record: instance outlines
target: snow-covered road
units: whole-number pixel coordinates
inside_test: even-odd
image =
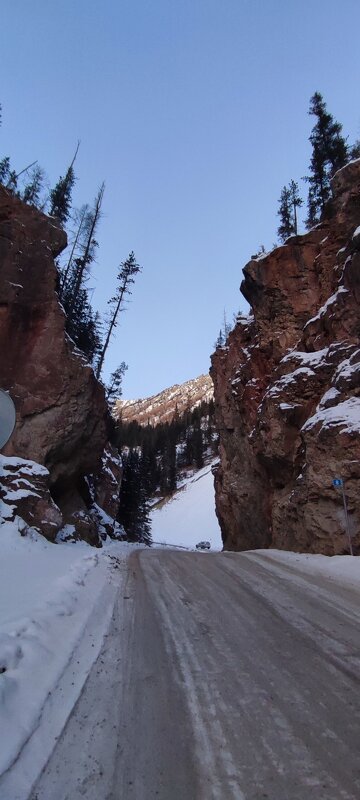
[[[310,568],[301,556],[279,557],[274,553],[224,554],[186,553],[142,550],[130,555],[127,575],[122,576],[120,596],[104,644],[44,772],[31,792],[31,800],[214,800],[354,800],[360,796],[359,746],[360,736],[360,675],[359,585],[350,581],[341,583],[325,576],[324,561],[312,557]]]

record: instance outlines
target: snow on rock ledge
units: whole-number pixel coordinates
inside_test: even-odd
[[[337,427],[339,433],[345,432],[350,433],[360,434],[360,398],[356,397],[352,397],[336,405],[319,409],[313,416],[309,418],[303,427],[302,431],[307,431],[316,426],[317,426],[320,432],[327,428]],[[320,406],[324,403],[322,400]]]
[[[62,514],[52,499],[48,488],[49,480],[49,473],[46,468],[32,461],[14,457],[8,457],[0,455],[0,519],[9,521],[14,520],[16,516],[21,518],[24,522],[22,530],[24,535],[28,526],[34,528],[51,541],[55,541],[56,535],[62,524]]]

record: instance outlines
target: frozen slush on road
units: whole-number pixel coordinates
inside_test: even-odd
[[[360,701],[358,693],[360,580],[351,557],[333,558],[264,551],[244,553],[211,553],[205,558],[195,552],[142,549],[134,551],[120,565],[115,603],[113,576],[107,617],[91,660],[86,646],[82,688],[70,695],[78,658],[72,659],[52,693],[53,700],[45,707],[38,726],[10,770],[0,780],[0,796],[10,800],[100,800],[143,800],[156,799],[237,800],[309,800],[354,800],[360,794],[360,780],[357,768],[360,727]],[[47,761],[34,783],[34,762],[39,769],[46,732]],[[63,695],[67,698],[66,714],[62,709]]]

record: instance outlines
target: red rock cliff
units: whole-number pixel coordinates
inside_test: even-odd
[[[80,486],[86,496],[85,476],[99,470],[107,437],[107,407],[103,388],[95,378],[92,370],[65,332],[65,316],[56,295],[57,272],[53,259],[66,247],[66,235],[53,220],[31,207],[26,205],[0,186],[0,387],[9,391],[16,405],[17,421],[15,432],[2,452],[7,456],[14,456],[37,462],[49,470],[49,485],[53,496],[61,508],[63,499],[68,513],[75,511]],[[90,538],[93,544],[97,542],[97,534],[93,528]],[[118,466],[115,481],[120,479]],[[105,488],[99,492],[107,495]]]
[[[355,551],[360,548],[360,248],[360,165],[360,159],[341,169],[333,179],[334,216],[303,236],[293,237],[270,253],[253,259],[246,265],[241,290],[251,307],[251,316],[239,318],[224,347],[218,348],[212,357],[211,375],[213,379],[220,440],[220,464],[215,476],[216,506],[225,548],[238,550],[266,547],[330,554],[347,552],[341,499],[332,485],[333,477],[344,478]]]

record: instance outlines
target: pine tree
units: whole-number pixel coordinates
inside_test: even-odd
[[[215,349],[217,349],[223,347],[225,342],[223,334],[222,329],[220,329],[218,337],[215,343]]]
[[[24,202],[37,208],[40,208],[44,206],[44,200],[40,197],[44,187],[44,181],[45,175],[43,169],[38,165],[36,163],[23,190],[20,194],[21,198]]]
[[[19,172],[17,174],[16,170],[12,169],[10,162],[10,158],[7,156],[0,161],[0,183],[3,185],[13,193],[17,192],[19,178],[26,173],[37,164],[37,160],[28,165]],[[23,200],[23,192],[26,191],[26,185],[22,193],[20,190],[18,194]],[[43,171],[39,169],[42,174],[42,179],[44,176]],[[25,202],[29,202],[26,199]]]
[[[163,446],[163,450],[161,458],[160,481],[159,480],[161,493],[167,494],[176,490],[177,483],[176,462],[176,445],[171,435],[169,435],[170,430],[170,426],[166,425],[166,438]]]
[[[57,217],[63,227],[68,219],[70,214],[72,190],[75,182],[74,164],[79,150],[80,142],[78,141],[75,153],[71,163],[66,172],[65,177],[60,177],[56,185],[50,194],[50,206],[49,215],[52,216]]]
[[[101,327],[100,316],[98,312],[94,312],[91,305],[88,300],[87,293],[83,291],[84,298],[83,305],[81,309],[81,316],[76,318],[76,333],[75,342],[78,347],[87,357],[89,362],[93,365],[97,358],[101,347]],[[73,325],[75,320],[73,317]]]
[[[303,201],[299,194],[299,188],[297,183],[292,179],[289,185],[290,198],[290,202],[292,209],[292,218],[294,234],[295,235],[299,234],[298,233],[297,209],[303,205]]]
[[[151,544],[151,527],[149,515],[149,510],[145,488],[143,468],[141,456],[137,449],[132,449],[126,454],[122,454],[123,466],[123,474],[120,492],[120,500],[118,517],[118,521],[123,525],[129,540]]]
[[[86,234],[90,224],[90,211],[89,207],[86,203],[79,210],[75,211],[74,218],[74,222],[76,226],[69,256],[67,263],[61,270],[61,276],[59,292],[59,298],[62,299],[62,296],[67,287],[68,282],[71,275],[76,257],[80,257],[85,248]]]
[[[284,186],[281,192],[279,203],[280,204],[278,212],[277,212],[280,217],[280,224],[277,232],[279,237],[282,242],[286,241],[287,238],[292,235],[293,231],[290,194],[288,187]]]
[[[77,346],[86,356],[89,361],[92,365],[98,357],[101,347],[101,333],[100,318],[98,312],[94,313],[88,299],[88,295],[85,288],[81,288],[76,296],[72,315],[66,317],[66,331]],[[72,300],[71,289],[71,284],[65,291],[62,300],[65,311]]]
[[[215,414],[215,404],[213,399],[207,403],[207,411],[206,415],[207,423],[205,434],[206,438],[206,443],[208,450],[213,455],[217,454],[218,446],[218,436],[214,420]]]
[[[311,175],[306,178],[309,184],[308,207],[308,213],[307,226],[310,227],[319,221],[331,196],[331,176],[348,161],[348,149],[345,140],[341,134],[342,125],[333,119],[332,115],[328,112],[322,96],[319,92],[315,92],[310,101],[309,115],[316,117],[316,122],[312,130],[309,140],[312,146],[312,154],[310,164]]]
[[[120,398],[122,394],[122,382],[125,372],[128,368],[128,365],[123,361],[115,371],[111,374],[109,383],[106,389],[106,398],[109,403],[115,400]]]
[[[197,469],[201,469],[204,465],[204,461],[203,454],[204,447],[202,431],[200,425],[199,425],[194,428],[193,435],[194,457],[195,464]]]
[[[81,288],[88,271],[90,264],[94,261],[95,253],[98,243],[95,238],[97,227],[100,219],[102,202],[105,188],[104,182],[100,188],[95,199],[94,207],[85,218],[86,228],[84,232],[85,237],[81,254],[74,261],[74,275],[71,287],[71,298],[68,306],[66,310],[69,318],[73,316],[76,302],[76,298]]]
[[[349,153],[350,159],[354,160],[360,158],[360,140],[356,140],[354,144],[350,147]]]
[[[109,300],[110,312],[108,327],[103,346],[100,356],[96,372],[96,378],[100,377],[105,355],[111,339],[112,334],[118,323],[118,316],[123,307],[126,297],[132,293],[130,288],[135,281],[135,276],[142,270],[135,258],[134,252],[131,252],[127,260],[120,264],[119,271],[117,278],[118,282],[118,286],[114,297]]]
[[[298,231],[297,214],[297,210],[303,203],[302,199],[300,198],[298,184],[293,180],[291,180],[288,186],[283,187],[279,201],[280,205],[278,212],[281,222],[278,231],[278,235],[281,241],[283,242],[292,235],[297,235]]]
[[[153,426],[148,426],[148,430],[143,428],[142,430],[141,443],[141,455],[142,477],[147,498],[154,495],[158,486],[160,478],[160,472],[157,460],[156,453],[154,430]]]
[[[10,162],[10,158],[7,156],[0,161],[0,183],[5,186],[7,186],[11,175],[16,178],[16,173],[11,170]]]
[[[228,336],[231,331],[231,324],[228,322],[226,313],[226,309],[224,307],[223,314],[223,334],[225,342],[226,342]]]

